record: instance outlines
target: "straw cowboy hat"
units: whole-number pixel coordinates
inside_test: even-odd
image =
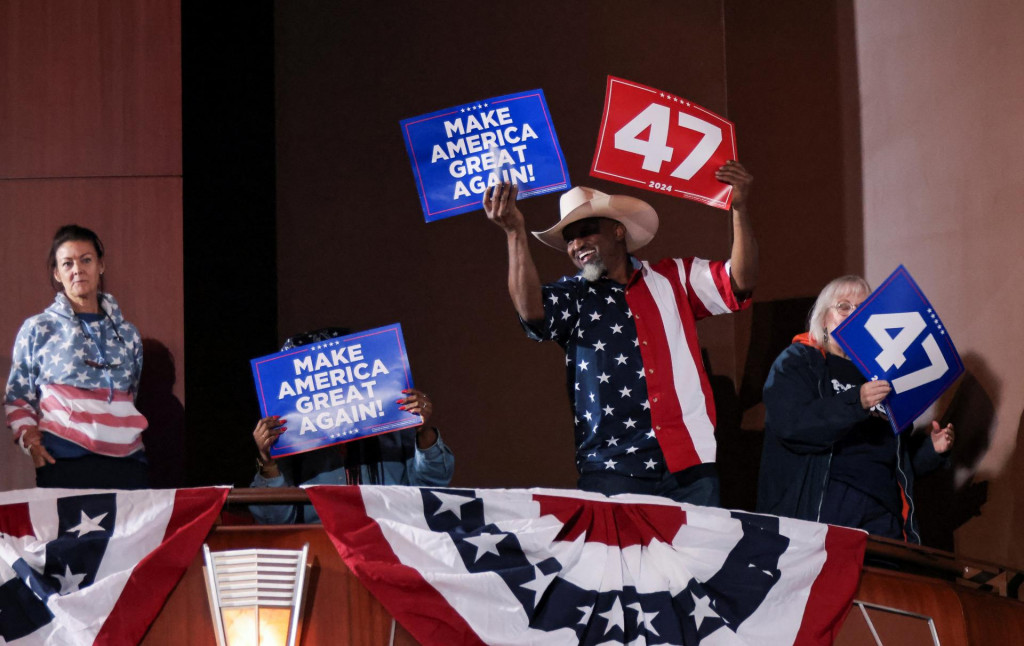
[[[581,220],[594,217],[606,217],[620,222],[626,228],[626,241],[627,251],[631,252],[644,246],[652,240],[658,228],[659,222],[657,214],[650,205],[639,199],[623,195],[609,195],[591,188],[579,186],[573,188],[560,197],[560,221],[554,226],[546,230],[532,233],[544,244],[564,252],[567,247],[562,237],[562,230],[568,225]]]

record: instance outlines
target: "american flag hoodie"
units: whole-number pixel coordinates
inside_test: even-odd
[[[142,342],[137,328],[125,320],[115,299],[109,294],[99,293],[101,313],[91,322],[76,314],[63,293],[58,293],[54,302],[42,313],[26,320],[17,335],[13,351],[12,367],[6,388],[4,403],[7,423],[18,443],[26,430],[36,425],[43,433],[43,444],[55,459],[76,457],[90,453],[116,457],[144,457],[141,433],[149,425],[134,403],[142,367]]]

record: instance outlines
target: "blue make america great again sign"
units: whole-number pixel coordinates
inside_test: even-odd
[[[519,187],[519,199],[567,189],[569,178],[566,165],[542,90],[537,89],[488,99],[402,120],[401,125],[425,219],[429,222],[479,209],[485,188],[498,182],[510,181]]]
[[[893,430],[898,434],[911,425],[964,371],[962,361],[943,323],[908,271],[901,265],[844,321],[831,333],[866,379],[883,379],[890,382],[892,390],[884,403]]]
[[[401,410],[396,401],[405,397],[401,390],[412,388],[413,383],[400,324],[394,324],[291,349],[251,360],[252,371],[263,416],[276,415],[284,419],[288,430],[280,435],[270,454],[276,458],[419,425],[422,420],[418,415]]]

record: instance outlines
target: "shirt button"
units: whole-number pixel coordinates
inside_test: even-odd
[[[657,403],[658,402],[658,398],[656,396],[653,400],[654,403]]]
[[[649,345],[648,344],[648,342],[644,341],[643,344],[645,346]]]
[[[654,372],[654,370],[653,369],[649,369],[649,374],[653,374]]]
[[[656,426],[655,429],[660,431],[661,430],[661,426],[659,425],[660,426]]]

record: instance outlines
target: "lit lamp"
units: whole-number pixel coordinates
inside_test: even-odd
[[[307,582],[306,567],[309,543],[300,550],[254,549],[213,552],[204,544],[205,571],[207,587],[218,646],[295,646],[298,640],[304,589]]]

